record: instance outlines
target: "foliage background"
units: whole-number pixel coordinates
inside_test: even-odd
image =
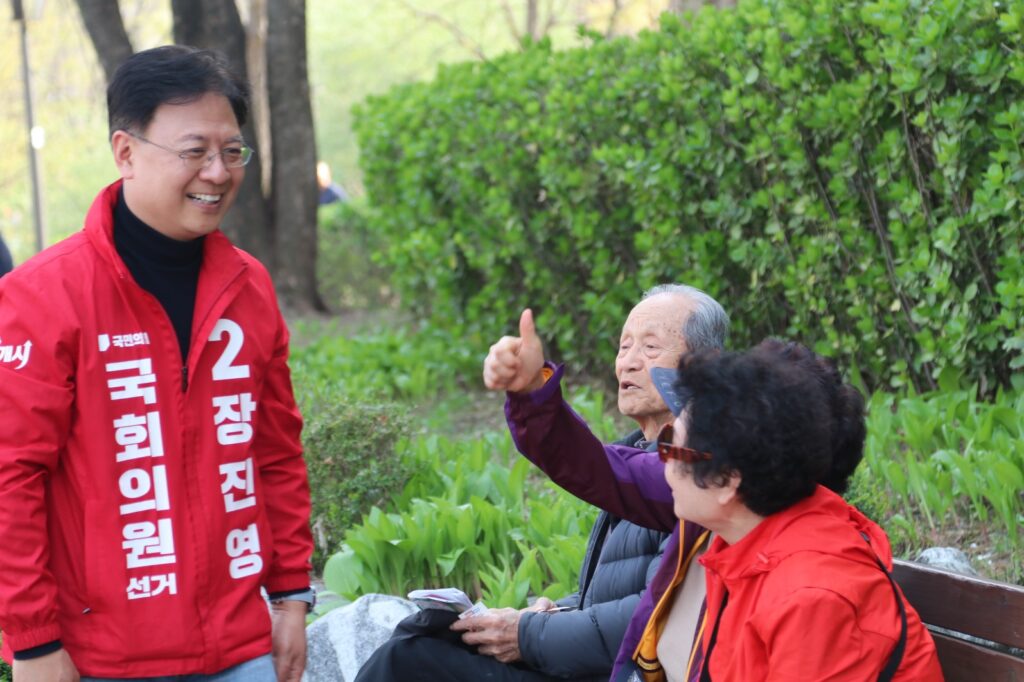
[[[362,519],[343,532],[339,553],[327,562],[324,575],[328,588],[349,598],[372,591],[399,594],[421,587],[458,585],[490,605],[522,606],[530,595],[562,596],[574,584],[591,510],[552,486],[537,471],[522,471],[525,463],[515,457],[501,418],[501,396],[479,393],[478,374],[484,350],[448,329],[427,326],[411,334],[400,318],[368,333],[329,327],[323,337],[296,351],[294,363],[297,386],[338,386],[335,400],[379,395],[400,405],[409,417],[409,435],[387,451],[412,475],[371,506],[350,509],[350,517]],[[898,556],[909,559],[926,546],[962,547],[983,576],[1014,582],[1023,581],[1024,519],[1024,391],[1001,391],[981,400],[979,384],[970,385],[951,367],[939,374],[937,390],[918,394],[910,385],[895,391],[877,390],[870,398],[865,459],[854,478],[848,498],[886,528]],[[601,389],[579,392],[579,382],[588,380],[574,369],[569,373],[572,405],[609,440],[630,427],[621,420],[610,420]],[[326,248],[340,248],[365,238],[368,225],[342,212],[325,215]],[[303,399],[304,412],[319,421],[324,401]],[[609,342],[602,359],[604,368],[611,366],[615,347]],[[314,485],[327,489],[341,484],[320,476]],[[321,613],[339,603],[326,598]]]
[[[350,129],[350,107],[368,94],[384,92],[394,84],[429,79],[438,64],[490,56],[517,48],[515,38],[505,26],[500,0],[308,0],[307,11],[309,75],[320,158],[330,162],[336,178],[353,197],[363,195],[357,147]],[[84,29],[75,0],[25,0],[36,122],[46,132],[46,145],[38,152],[48,244],[76,231],[97,190],[97,184],[117,177],[107,142],[103,73]],[[0,161],[0,232],[19,263],[34,253],[27,141],[24,118],[20,42],[8,1],[0,11],[0,123],[0,137],[7,145]],[[117,0],[126,29],[135,48],[140,50],[171,42],[171,12],[168,0]],[[612,0],[574,0],[555,4],[563,11],[549,33],[557,45],[579,44],[573,30],[576,20],[605,29]],[[669,0],[622,0],[616,30],[627,33],[649,25]],[[235,1],[244,19],[252,0]],[[518,13],[520,0],[509,0]],[[464,40],[456,40],[453,28]]]
[[[1024,293],[1021,220],[1024,8],[1018,3],[940,0],[750,0],[734,11],[664,19],[660,31],[611,40],[589,32],[530,43],[523,52],[499,56],[509,36],[489,38],[484,61],[442,67],[433,82],[404,85],[370,101],[357,114],[369,202],[324,210],[321,284],[337,308],[377,308],[398,296],[413,314],[365,331],[298,326],[293,364],[313,482],[319,563],[340,548],[328,586],[345,595],[456,583],[495,605],[520,606],[529,594],[557,595],[572,588],[592,510],[553,488],[515,458],[500,424],[500,403],[472,392],[487,344],[512,329],[521,307],[532,304],[555,354],[594,376],[606,375],[621,319],[644,287],[669,279],[698,284],[721,299],[734,317],[736,348],[770,333],[800,338],[837,357],[872,394],[868,450],[850,496],[887,527],[900,554],[950,538],[965,548],[990,548],[976,560],[1003,559],[988,574],[1020,582],[1024,489],[1021,379]],[[373,22],[364,42],[341,41],[332,27],[354,15],[314,1],[310,8],[312,69],[321,146],[343,182],[358,175],[344,110],[364,93],[425,76],[435,62],[462,59],[459,51],[438,55],[429,40],[411,40],[406,64],[356,77],[357,65],[380,60]],[[43,83],[43,99],[76,95],[74,112],[44,112],[56,155],[44,156],[51,223],[74,226],[93,194],[92,179],[108,175],[100,101],[89,88],[96,70],[68,6],[53,35],[70,36],[48,60],[81,62],[61,80]],[[0,165],[0,226],[23,257],[26,196],[13,151]],[[162,42],[170,27],[152,14],[126,17],[141,46]],[[617,434],[598,396],[574,398],[589,420]],[[5,139],[18,139],[18,111],[0,111]],[[0,76],[12,78],[13,61],[0,58]],[[474,421],[480,411],[498,415],[498,424]]]
[[[358,108],[356,120],[369,203],[368,222],[389,244],[379,260],[393,269],[392,284],[419,315],[476,343],[497,337],[527,304],[539,310],[539,327],[554,344],[555,354],[588,370],[601,370],[620,321],[644,287],[678,279],[704,288],[724,303],[735,321],[733,346],[745,347],[768,335],[799,337],[853,369],[867,388],[911,385],[918,390],[936,389],[941,369],[950,368],[989,394],[1024,366],[1024,274],[1022,212],[1024,113],[1024,6],[987,0],[914,1],[750,0],[733,11],[705,11],[687,20],[664,14],[661,29],[629,40],[594,40],[592,47],[555,51],[547,40],[489,61],[442,67],[434,81],[398,87]]]

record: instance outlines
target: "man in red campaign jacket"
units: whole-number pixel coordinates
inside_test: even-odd
[[[0,621],[5,659],[12,660],[15,682],[86,680],[191,675],[226,681],[299,680],[305,663],[305,616],[310,603],[310,497],[300,442],[301,421],[287,368],[288,336],[268,273],[255,259],[234,247],[218,229],[241,184],[251,152],[240,134],[248,109],[248,88],[216,53],[172,45],[137,53],[119,68],[107,91],[113,156],[122,179],[101,191],[87,214],[84,230],[39,254],[0,281]],[[260,588],[271,596],[269,610]]]

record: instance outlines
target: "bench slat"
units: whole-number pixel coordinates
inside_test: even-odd
[[[1024,587],[950,573],[919,564],[896,560],[893,574],[907,598],[926,624],[939,626],[948,630],[967,634],[1019,648],[1024,648]]]
[[[940,662],[946,682],[1019,682],[1024,679],[1024,659],[1017,658],[938,633],[932,632]]]

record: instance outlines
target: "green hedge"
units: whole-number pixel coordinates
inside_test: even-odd
[[[951,539],[971,554],[983,576],[1024,585],[1024,455],[1024,391],[998,391],[990,399],[978,400],[976,387],[959,389],[960,380],[947,371],[939,377],[940,390],[915,396],[910,390],[876,393],[869,399],[864,459],[854,476],[846,499],[884,526],[898,556],[914,556],[918,550],[944,543],[941,538]]]
[[[313,514],[311,521],[315,543],[313,562],[315,572],[320,573],[326,560],[340,544],[343,533],[374,505],[400,491],[415,472],[414,468],[402,462],[395,449],[397,442],[408,434],[408,425],[404,410],[392,404],[371,405],[340,399],[308,416],[303,433],[303,441],[309,476]]]
[[[386,498],[346,530],[340,551],[329,559],[322,573],[327,589],[350,600],[371,592],[402,595],[417,588],[455,586],[492,607],[526,607],[528,595],[560,598],[576,590],[588,534],[598,510],[566,493],[538,473],[526,459],[516,454],[507,429],[446,437],[433,432],[400,442],[397,447],[403,461],[416,472],[400,492]],[[571,391],[569,400],[602,440],[614,440],[618,431],[616,420],[605,412],[604,394],[583,389]]]
[[[382,244],[381,236],[368,229],[363,212],[357,204],[339,202],[319,207],[318,217],[318,236],[319,250],[317,262],[317,280],[321,295],[329,308],[334,311],[375,309],[388,305],[391,297],[389,284],[390,274],[387,269],[369,259],[366,254],[381,250]]]
[[[796,336],[859,370],[869,388],[912,381],[917,389],[933,388],[945,365],[989,392],[1024,366],[1024,268],[1021,193],[1024,186],[1024,5],[986,0],[750,0],[734,10],[705,10],[695,17],[664,16],[660,31],[558,53],[545,41],[488,62],[443,67],[433,82],[402,86],[365,102],[356,113],[371,228],[389,244],[379,256],[407,306],[480,349],[513,327],[521,306],[533,305],[556,354],[592,370],[605,371],[625,313],[645,287],[665,281],[683,281],[702,287],[720,299],[734,318],[733,345],[746,346],[769,334]]]
[[[449,347],[449,343],[432,330],[413,332],[403,329],[367,331],[354,335],[333,325],[315,331],[299,325],[290,363],[297,401],[305,418],[303,442],[309,474],[312,503],[312,523],[316,545],[313,562],[318,573],[326,560],[340,545],[343,532],[375,505],[398,494],[417,471],[415,464],[403,461],[395,447],[409,435],[413,426],[424,429],[425,419],[411,420],[409,407],[435,399],[439,393],[454,393],[460,390],[456,378],[478,372],[479,361]]]

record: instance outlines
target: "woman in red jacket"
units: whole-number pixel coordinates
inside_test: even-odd
[[[715,538],[702,560],[707,578],[707,616],[701,637],[705,654],[701,680],[942,680],[933,640],[888,574],[891,561],[890,547],[883,530],[818,482],[833,467],[833,411],[846,409],[848,419],[863,421],[862,400],[847,400],[833,406],[817,372],[783,357],[775,348],[757,348],[746,353],[696,353],[683,358],[673,388],[681,410],[658,440],[676,515],[714,531]]]

